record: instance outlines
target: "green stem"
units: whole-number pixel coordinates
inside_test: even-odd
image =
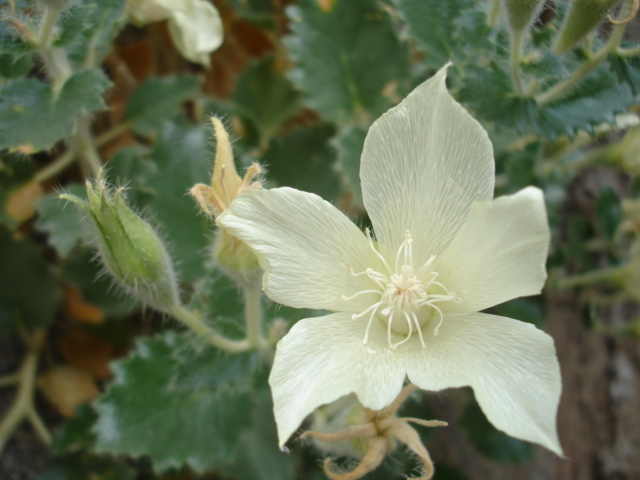
[[[54,91],[58,92],[62,87],[71,74],[71,69],[65,52],[52,46],[56,22],[61,12],[61,10],[44,6],[45,11],[38,34],[37,42],[40,55],[42,58],[48,75],[52,82]]]
[[[539,106],[545,106],[554,101],[573,88],[585,77],[602,62],[605,60],[609,53],[616,51],[620,44],[625,28],[624,26],[616,26],[612,31],[611,35],[606,45],[597,52],[593,54],[584,62],[566,79],[560,82],[548,90],[535,97],[536,101]]]
[[[582,274],[567,277],[559,279],[556,286],[561,289],[570,288],[601,283],[609,284],[614,283],[618,283],[626,272],[626,267],[610,267],[589,272]]]
[[[72,163],[76,157],[76,152],[73,150],[68,150],[41,170],[36,173],[33,179],[33,182],[42,183],[53,177],[62,171]]]
[[[261,279],[259,277],[243,287],[245,303],[245,311],[246,333],[249,344],[254,348],[261,348],[264,343],[262,335],[262,319],[263,315],[261,297]]]
[[[486,21],[487,26],[494,29],[497,24],[500,17],[501,9],[501,0],[489,0],[488,5]]]
[[[640,55],[640,45],[637,46],[632,48],[618,48],[614,51],[617,56],[624,57],[631,57]]]
[[[71,142],[75,151],[83,162],[83,166],[86,172],[86,177],[96,177],[102,166],[102,160],[96,148],[91,130],[91,116],[88,114],[84,114],[77,120],[77,129],[76,134],[72,137]]]
[[[15,430],[24,419],[28,419],[43,441],[49,445],[52,441],[49,433],[44,424],[38,415],[34,403],[34,396],[36,380],[36,375],[40,352],[46,336],[46,330],[38,330],[26,337],[28,345],[28,349],[22,364],[18,373],[18,391],[13,403],[0,424],[0,453]]]
[[[216,347],[232,353],[237,353],[249,350],[251,346],[248,340],[231,340],[217,333],[203,322],[201,318],[191,311],[181,305],[177,305],[167,312],[169,313],[188,327],[198,335],[209,342]]]
[[[513,84],[515,92],[521,97],[525,96],[525,91],[522,82],[520,70],[520,67],[523,45],[522,46],[524,30],[517,30],[512,32],[511,37],[511,53],[510,66]]]
[[[101,147],[121,134],[126,131],[131,127],[131,122],[127,120],[121,123],[115,125],[108,130],[95,137],[94,143],[97,147]]]
[[[60,13],[60,10],[45,6],[45,12],[39,30],[37,42],[40,49],[47,49],[51,46],[55,24]]]

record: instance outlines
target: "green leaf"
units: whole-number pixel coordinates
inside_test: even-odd
[[[158,134],[151,156],[157,168],[154,174],[150,175],[147,180],[147,185],[152,186],[157,194],[149,206],[155,221],[166,235],[169,246],[169,252],[184,280],[196,278],[204,273],[204,261],[207,257],[206,248],[209,243],[212,228],[211,223],[197,208],[195,200],[188,195],[190,188],[197,183],[209,181],[210,161],[212,154],[208,137],[209,131],[205,127],[188,125],[184,120],[165,122]]]
[[[0,333],[5,333],[16,327],[33,328],[46,326],[53,321],[60,296],[60,291],[55,278],[49,266],[42,257],[40,251],[29,240],[14,240],[9,232],[5,231],[0,234],[0,295]]]
[[[59,192],[51,192],[41,199],[38,209],[39,213],[35,228],[49,235],[48,243],[55,248],[61,257],[66,257],[77,245],[90,243],[94,237],[89,226],[78,222],[84,216],[75,208],[65,201],[59,200]],[[65,192],[86,199],[86,189],[82,185],[75,184],[65,188]]]
[[[117,288],[110,276],[104,274],[104,270],[96,256],[94,251],[87,249],[83,249],[71,255],[62,268],[63,276],[72,284],[81,291],[83,300],[99,308],[108,316],[120,317],[128,314],[140,307],[139,302]]]
[[[337,0],[330,12],[323,11],[316,0],[305,0],[287,9],[293,33],[286,41],[296,65],[290,77],[302,92],[308,105],[316,110],[327,120],[342,122],[354,118],[361,124],[368,124],[392,104],[397,102],[396,91],[403,95],[409,73],[408,48],[398,40],[388,13],[374,0]]]
[[[241,434],[251,423],[253,393],[248,382],[255,367],[254,354],[228,355],[212,348],[200,352],[196,351],[185,336],[170,332],[155,338],[139,341],[135,351],[129,358],[114,365],[115,379],[105,394],[95,405],[99,416],[95,429],[97,435],[96,450],[114,454],[127,454],[136,457],[147,455],[151,458],[155,470],[160,472],[187,465],[197,472],[204,472],[232,459]]]
[[[246,431],[241,434],[236,454],[230,464],[221,468],[223,472],[239,480],[287,480],[295,478],[295,458],[280,451],[278,445],[275,420],[273,416],[273,407],[269,390],[265,388],[255,394],[255,403],[252,414],[252,429]]]
[[[534,127],[538,133],[552,139],[563,134],[573,136],[579,128],[591,132],[594,126],[604,123],[615,123],[615,114],[627,111],[637,100],[631,91],[629,85],[617,82],[605,66],[601,66],[581,82],[566,96],[540,110]]]
[[[133,122],[133,130],[143,135],[148,135],[161,128],[163,122],[174,117],[183,103],[196,96],[199,91],[202,81],[197,77],[166,77],[162,78],[154,77],[149,78],[139,85],[132,95],[127,106],[126,115],[129,121]]]
[[[359,172],[360,170],[360,161],[365,139],[367,134],[367,130],[359,127],[349,127],[340,131],[338,135],[331,141],[337,152],[337,167],[343,181],[348,187],[353,197],[353,202],[358,205],[362,205],[362,195]]]
[[[335,153],[328,142],[334,133],[333,127],[325,124],[302,129],[295,129],[283,137],[272,140],[268,150],[262,158],[262,162],[268,166],[268,180],[279,186],[290,186],[305,191],[317,194],[330,201],[338,201],[341,191],[338,175],[335,169]]]
[[[18,56],[10,54],[0,54],[0,78],[7,79],[17,78],[19,77],[26,76],[33,66],[33,57],[30,55],[26,55]]]
[[[136,478],[136,471],[131,467],[114,459],[99,457],[87,453],[83,453],[61,457],[55,460],[53,466],[46,469],[36,477],[36,480],[132,480]]]
[[[488,458],[504,463],[521,463],[533,459],[533,451],[530,444],[524,442],[511,437],[495,429],[486,418],[477,403],[473,401],[466,408],[461,419],[461,425],[466,431],[471,441],[479,451],[481,453]]]
[[[56,433],[53,441],[52,448],[56,455],[60,455],[79,451],[86,448],[93,443],[95,436],[92,429],[98,417],[96,412],[90,404],[84,404],[76,409],[76,414],[59,428]]]
[[[290,81],[286,78],[272,56],[249,65],[238,79],[233,96],[234,101],[242,113],[253,121],[260,132],[263,142],[267,142],[274,135],[284,122],[292,118],[299,108],[299,96]]]
[[[157,166],[151,161],[151,150],[146,146],[139,144],[121,149],[112,157],[108,164],[108,169],[106,172],[107,183],[115,186],[122,186],[126,188],[126,196],[128,203],[135,206],[137,211],[147,207],[153,201],[157,194],[156,190],[148,183],[148,179],[157,173]]]
[[[609,65],[610,71],[613,72],[619,81],[628,85],[631,89],[633,95],[638,95],[640,92],[640,56],[625,58],[612,54],[610,54],[607,58]]]
[[[123,26],[126,20],[125,11],[127,4],[127,0],[80,0],[73,3],[70,9],[62,15],[59,23],[60,33],[55,45],[67,51],[70,60],[79,67],[91,68],[99,65],[107,54],[112,48],[112,41]]]
[[[392,0],[406,23],[409,35],[415,39],[420,47],[427,53],[426,63],[433,68],[440,68],[454,57],[458,53],[461,42],[456,38],[454,25],[464,10],[474,8],[474,0],[448,0],[444,2],[440,0]]]
[[[102,94],[110,83],[100,70],[83,70],[72,75],[64,84],[59,92],[54,92],[51,87],[33,78],[24,78],[10,81],[0,86],[0,149],[21,147],[29,151],[38,151],[50,148],[59,140],[68,137],[74,132],[77,117],[84,112],[91,112],[105,108]]]
[[[11,10],[7,0],[0,0],[0,10],[6,13],[0,22],[0,54],[10,54],[18,56],[35,52],[36,48],[36,39],[29,31],[32,27],[31,22],[24,13],[24,9],[32,8],[32,3],[20,0],[15,2],[17,15],[15,16],[8,14]]]
[[[496,123],[497,128],[510,129],[515,128],[520,131],[528,130],[535,117],[538,107],[533,99],[521,98],[513,90],[510,76],[504,68],[492,61],[488,66],[469,65],[459,93],[460,101],[472,109],[475,117]]]

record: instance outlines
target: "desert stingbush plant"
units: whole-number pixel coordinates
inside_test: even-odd
[[[481,454],[505,462],[523,462],[535,454],[529,445],[494,429],[561,453],[555,427],[560,377],[551,338],[522,320],[540,325],[544,317],[537,299],[513,298],[540,293],[544,283],[550,219],[552,285],[567,287],[609,283],[637,301],[638,252],[637,201],[601,192],[594,234],[613,266],[597,270],[582,249],[559,239],[560,206],[568,184],[584,166],[607,164],[637,177],[639,48],[625,39],[626,21],[637,12],[638,1],[598,1],[598,14],[584,2],[437,0],[302,0],[285,8],[258,2],[81,0],[41,1],[1,1],[0,42],[0,259],[0,332],[20,332],[27,348],[20,370],[0,378],[0,387],[17,387],[18,394],[0,424],[0,449],[26,419],[46,443],[52,439],[33,402],[36,385],[62,410],[55,390],[37,378],[42,349],[57,345],[47,331],[54,322],[110,349],[136,320],[141,303],[163,314],[152,335],[138,337],[133,351],[112,366],[114,376],[101,396],[76,414],[55,436],[56,463],[42,478],[116,473],[117,478],[133,478],[136,472],[116,456],[147,457],[151,476],[188,467],[199,474],[213,470],[237,479],[298,479],[317,469],[307,448],[292,442],[289,456],[278,451],[310,413],[314,451],[354,459],[343,473],[330,456],[323,467],[331,478],[401,478],[415,467],[402,445],[419,458],[422,479],[433,475],[428,434],[409,425],[441,426],[415,392],[470,385],[488,421],[465,393],[451,394],[464,411],[461,427]],[[91,228],[79,228],[77,212],[58,199],[60,182],[64,198],[80,206]],[[74,377],[87,384],[105,378],[83,364]],[[91,239],[116,289],[99,272],[86,241]],[[464,464],[441,469],[436,478],[461,477]],[[67,351],[68,336],[59,349],[65,367],[79,360]],[[566,265],[577,265],[584,273],[566,277]],[[638,335],[634,322],[616,334]],[[48,365],[40,376],[70,370]],[[215,153],[209,146],[211,116],[215,135]],[[448,87],[447,93],[443,66],[450,60]],[[169,317],[187,328],[176,332]]]

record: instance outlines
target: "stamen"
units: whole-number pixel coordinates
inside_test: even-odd
[[[390,346],[391,349],[394,350],[399,346],[403,344],[409,340],[410,339],[413,332],[413,328],[411,320],[407,312],[403,312],[406,319],[409,327],[409,331],[407,335],[402,341],[398,342],[397,343]]]
[[[426,348],[426,344],[425,344],[421,328],[415,312],[411,312],[414,322],[416,326],[421,344],[423,348]]]
[[[377,302],[358,314],[353,314],[351,318],[354,320],[363,316],[367,313],[372,309],[376,308],[377,309],[383,303],[382,299],[381,301]]]
[[[438,336],[439,332],[439,330],[443,322],[444,318],[444,316],[440,308],[439,308],[435,305],[432,304],[431,306],[436,310],[437,310],[440,316],[440,320],[433,332],[434,334],[434,336]]]
[[[393,320],[393,316],[394,314],[392,313],[388,321],[388,345],[391,346],[391,328]],[[383,314],[384,312],[384,310],[383,309]],[[385,309],[385,310],[389,310],[387,309]]]
[[[418,277],[422,277],[433,264],[437,257],[436,255],[431,255],[427,261],[424,264],[419,271],[417,275]]]
[[[392,273],[392,271],[388,264],[386,260],[377,249],[374,244],[371,236],[371,232],[369,228],[365,228],[365,233],[369,241],[369,243],[370,247],[373,251],[383,263],[384,265],[387,269],[389,273]]]
[[[371,293],[382,293],[378,290],[363,290],[349,297],[342,295],[342,300],[347,301],[349,301],[361,295]]]
[[[376,307],[371,314],[371,315],[368,321],[365,331],[365,336],[363,340],[363,344],[366,345],[368,341],[368,338],[371,326],[378,307],[383,302],[379,302],[375,305]]]

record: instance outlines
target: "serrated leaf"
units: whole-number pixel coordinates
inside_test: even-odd
[[[640,55],[638,56],[627,58],[621,57],[610,53],[607,59],[610,70],[614,73],[619,81],[628,85],[631,89],[633,95],[638,95],[640,92]]]
[[[197,183],[208,182],[212,153],[210,149],[209,132],[204,126],[192,126],[182,119],[165,123],[157,135],[156,143],[150,155],[158,170],[147,178],[147,185],[153,186],[157,194],[149,206],[155,223],[159,224],[169,243],[169,252],[183,279],[188,280],[202,275],[204,271],[204,261],[207,257],[206,248],[209,243],[212,227],[211,223],[198,209],[195,202],[188,194],[191,187]]]
[[[426,63],[431,67],[439,68],[449,61],[454,54],[458,53],[458,48],[461,43],[455,36],[455,23],[464,10],[474,8],[474,0],[448,0],[444,2],[440,0],[392,0],[407,25],[409,35],[415,39],[420,47],[427,53]]]
[[[250,426],[253,395],[246,382],[251,373],[236,367],[245,355],[230,356],[212,349],[196,355],[188,353],[180,360],[176,354],[194,348],[185,336],[170,332],[155,338],[138,341],[135,352],[128,358],[115,365],[115,378],[102,399],[95,404],[99,417],[95,430],[97,435],[96,450],[116,454],[127,454],[137,457],[145,455],[150,457],[156,472],[187,465],[197,472],[206,471],[229,459],[233,455],[241,433]],[[197,376],[199,382],[183,375],[195,371],[207,372],[205,376]]]
[[[67,202],[60,200],[58,192],[53,192],[44,196],[41,200],[38,209],[39,214],[35,227],[39,230],[49,235],[49,244],[55,248],[61,257],[66,257],[78,244],[87,244],[92,240],[93,236],[89,227],[78,222],[83,215]],[[86,195],[86,190],[83,186],[75,184],[65,188],[65,193],[70,193],[84,199]]]
[[[335,153],[328,142],[335,132],[331,125],[318,125],[304,129],[296,129],[281,138],[273,139],[267,151],[261,159],[268,169],[268,180],[279,186],[290,186],[305,191],[317,194],[330,201],[337,201],[341,193],[340,185],[335,167]]]
[[[365,139],[367,134],[367,130],[359,127],[349,127],[340,131],[341,132],[331,141],[337,152],[337,167],[343,181],[349,188],[353,196],[353,200],[355,204],[362,205],[362,194],[360,182],[360,161]]]
[[[161,127],[163,122],[174,117],[183,103],[198,94],[202,81],[198,77],[151,77],[138,86],[132,95],[127,106],[126,115],[133,125],[133,129],[140,134],[149,135]]]
[[[495,122],[499,128],[508,129],[515,128],[520,131],[524,131],[529,128],[536,117],[537,107],[533,99],[520,97],[513,90],[510,76],[507,71],[495,62],[490,62],[488,68],[475,65],[469,65],[459,93],[460,101],[471,108],[477,117],[488,121]]]
[[[112,47],[112,41],[125,22],[125,9],[127,5],[127,0],[79,0],[74,3],[69,10],[62,15],[59,23],[60,32],[55,45],[67,51],[69,59],[78,67],[92,68],[100,64]]]
[[[304,0],[298,5],[289,7],[286,12],[291,21],[293,35],[285,39],[297,66],[290,75],[293,81],[303,93],[307,104],[318,111],[325,119],[342,122],[356,117],[361,124],[368,124],[397,100],[394,96],[398,89],[402,95],[409,72],[408,49],[397,37],[389,16],[375,0],[341,0],[336,2],[330,12],[324,11],[316,0]]]
[[[100,70],[84,70],[73,74],[56,94],[50,86],[32,78],[24,78],[10,81],[0,86],[0,148],[17,148],[28,149],[35,152],[50,148],[59,140],[68,137],[74,132],[77,117],[84,112],[91,112],[105,108],[102,94],[110,83]]]
[[[273,57],[267,57],[246,68],[239,78],[233,95],[233,99],[240,109],[242,113],[253,121],[258,129],[265,144],[271,138],[284,122],[294,116],[299,106],[299,95],[276,62]]]
[[[465,410],[461,419],[461,425],[466,431],[471,441],[480,452],[486,457],[504,463],[521,463],[529,460],[533,458],[533,451],[530,444],[524,442],[511,437],[495,429],[486,418],[475,401],[469,404]]]
[[[637,101],[630,88],[627,84],[616,82],[606,67],[601,66],[571,90],[569,94],[540,110],[535,123],[535,128],[538,133],[548,138],[553,139],[562,134],[566,134],[572,137],[581,128],[591,133],[594,126],[604,123],[615,123],[615,114],[627,111],[629,107]]]
[[[83,249],[71,255],[62,268],[62,274],[70,283],[80,290],[84,301],[98,308],[108,316],[124,316],[141,307],[139,303],[129,295],[123,292],[116,287],[110,276],[104,274],[103,268],[96,258],[95,252],[89,249]]]
[[[53,273],[50,267],[42,257],[40,252],[29,240],[14,240],[9,232],[5,231],[0,234],[0,295],[0,333],[5,333],[17,327],[29,328],[44,327],[53,321],[60,296],[60,291]]]

